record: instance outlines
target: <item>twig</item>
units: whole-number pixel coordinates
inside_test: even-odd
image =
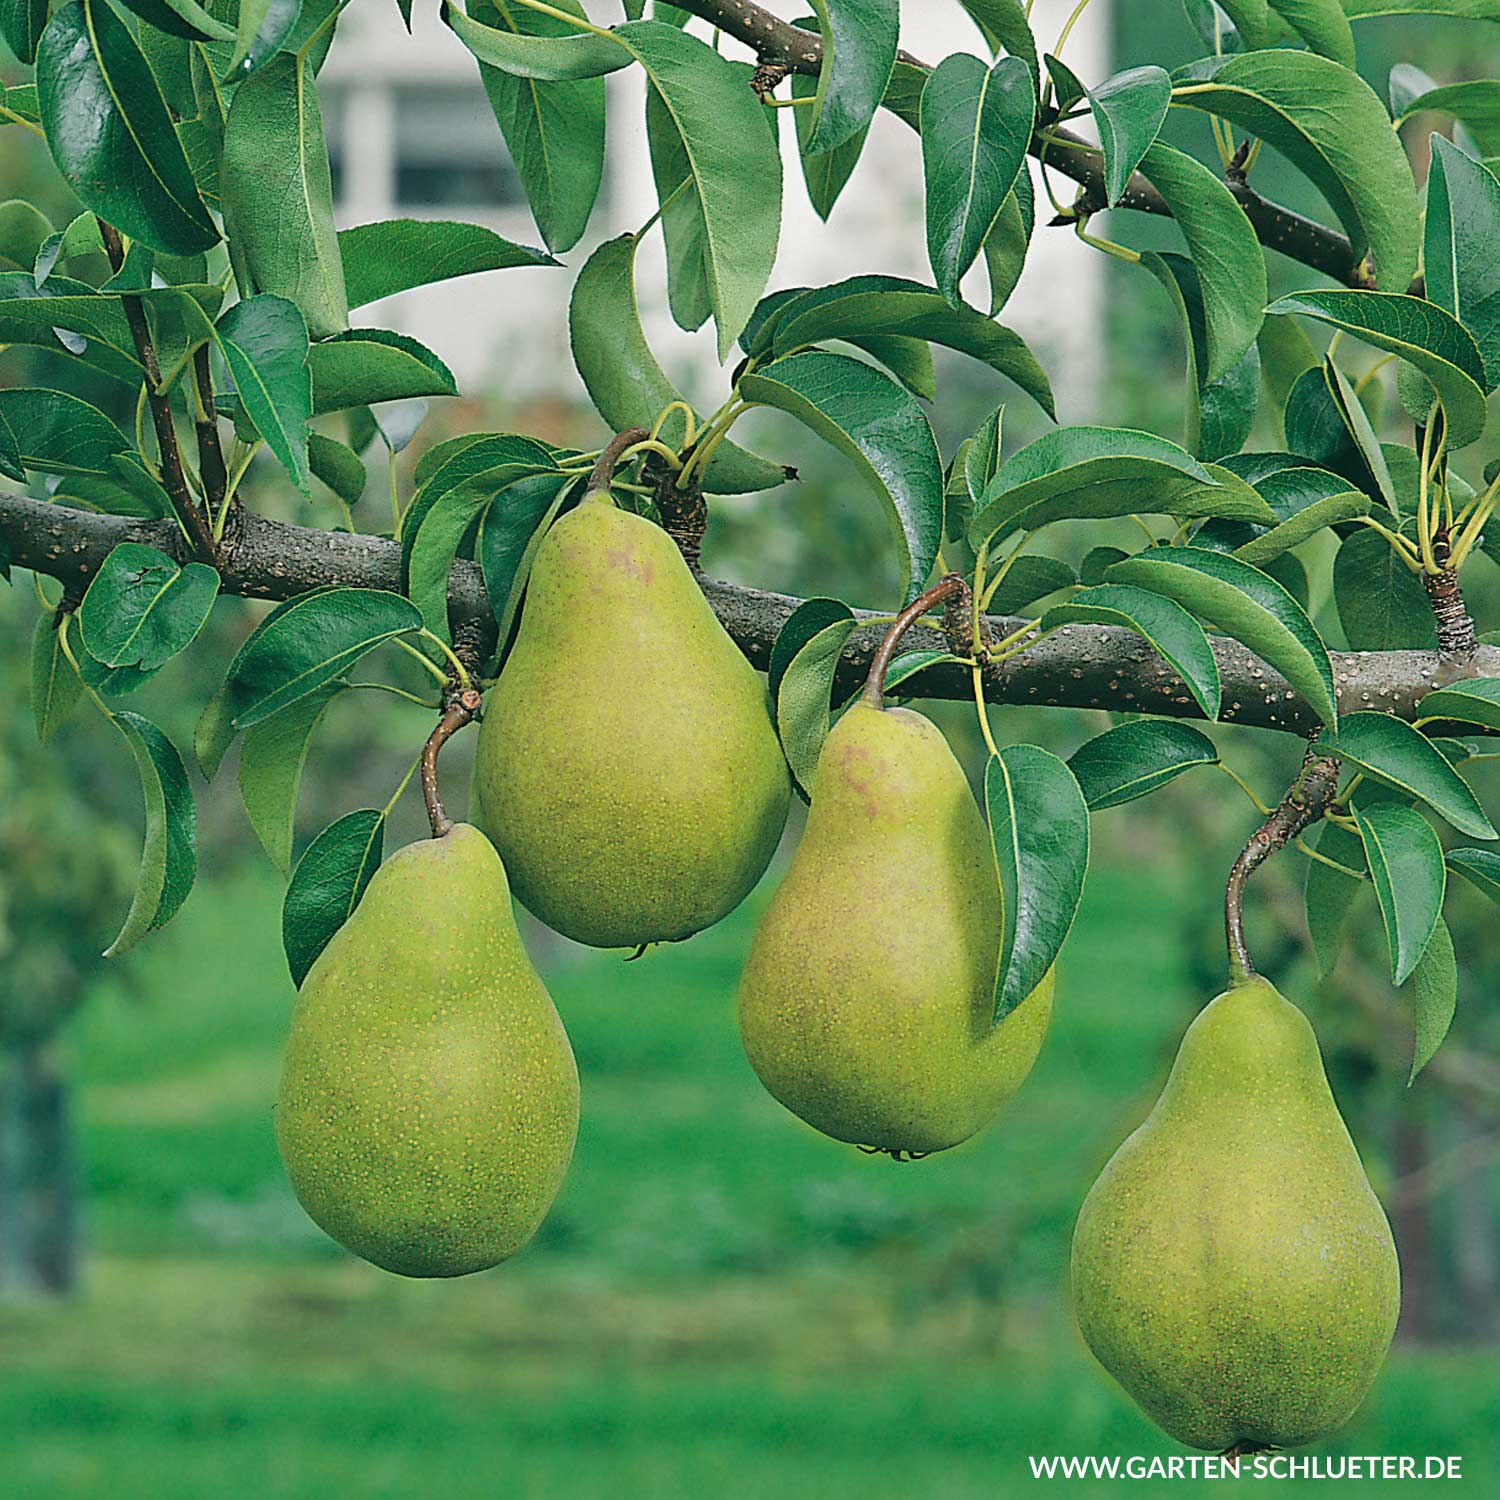
[[[443,746],[452,735],[478,717],[481,703],[481,695],[477,689],[469,688],[456,693],[448,704],[425,745],[420,759],[420,776],[423,796],[434,838],[441,838],[451,830],[453,822],[447,815],[440,798],[437,780],[436,761]]]

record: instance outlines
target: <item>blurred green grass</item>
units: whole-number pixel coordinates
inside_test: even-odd
[[[84,1294],[69,1304],[0,1307],[0,1494],[8,1500],[198,1500],[202,1497],[529,1497],[654,1496],[993,1497],[1032,1488],[1027,1454],[1174,1453],[1091,1362],[1065,1310],[1066,1258],[1072,1218],[1095,1170],[1147,1108],[1198,996],[1159,916],[1185,904],[1169,873],[1097,868],[1062,967],[1056,1023],[1034,1074],[1000,1123],[972,1145],[911,1166],[864,1157],[804,1129],[762,1091],[741,1056],[733,1020],[737,970],[765,889],[720,927],[632,964],[538,940],[543,969],[572,1036],[583,1080],[583,1121],[575,1164],[551,1217],[532,1247],[500,1271],[454,1283],[407,1283],[346,1257],[304,1219],[280,1175],[269,1112],[292,994],[278,943],[280,885],[257,866],[200,888],[176,923],[136,960],[134,994],[110,982],[74,1029],[92,1262]],[[1323,1452],[1463,1454],[1473,1492],[1495,1493],[1499,1404],[1491,1354],[1396,1352],[1366,1411]],[[1132,1493],[1182,1491],[1144,1481]]]

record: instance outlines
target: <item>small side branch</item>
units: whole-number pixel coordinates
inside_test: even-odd
[[[1456,568],[1450,562],[1451,537],[1444,527],[1433,536],[1432,550],[1438,569],[1436,573],[1424,571],[1422,577],[1437,627],[1439,650],[1446,672],[1451,673],[1453,669],[1467,667],[1478,645],[1475,625],[1467,610],[1460,587]]]
[[[1243,893],[1250,876],[1269,858],[1323,817],[1337,792],[1340,763],[1335,756],[1320,755],[1310,746],[1297,780],[1245,846],[1230,869],[1225,896],[1225,924],[1232,981],[1238,983],[1256,972],[1246,944],[1243,919]]]

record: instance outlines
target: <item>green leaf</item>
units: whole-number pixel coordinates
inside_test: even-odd
[[[1432,155],[1427,187],[1424,251],[1425,294],[1429,300],[1452,315],[1474,339],[1484,370],[1484,387],[1488,392],[1500,384],[1500,268],[1492,249],[1500,239],[1500,183],[1488,169],[1435,133],[1431,138]]]
[[[212,40],[228,40],[234,36],[234,30],[214,17],[194,0],[123,0],[124,5],[149,25],[169,36],[195,41]]]
[[[843,143],[826,151],[810,150],[808,143],[813,128],[807,108],[794,108],[793,113],[804,180],[811,204],[820,218],[826,221],[862,154],[868,132],[862,129]],[[795,73],[790,81],[792,99],[804,99],[815,97],[817,80]]]
[[[1259,570],[1231,556],[1199,547],[1156,547],[1111,566],[1106,575],[1113,582],[1132,583],[1167,596],[1248,647],[1281,674],[1327,724],[1338,721],[1333,673],[1326,648],[1304,611],[1282,585]]]
[[[85,205],[132,238],[163,252],[188,254],[208,249],[220,238],[197,189],[158,83],[134,35],[104,0],[71,0],[54,13],[41,38],[36,59],[38,103],[49,146],[59,170]]]
[[[1359,651],[1436,648],[1436,628],[1424,587],[1383,537],[1373,530],[1362,528],[1343,539],[1333,564],[1333,588],[1338,617],[1351,650]]]
[[[686,331],[697,331],[712,315],[705,221],[690,158],[673,115],[657,88],[647,83],[645,113],[648,148],[660,211],[660,221],[666,257],[669,310],[675,322]]]
[[[1439,917],[1427,946],[1410,977],[1414,1022],[1414,1054],[1408,1081],[1409,1087],[1437,1051],[1449,1031],[1457,1003],[1458,973],[1452,938],[1446,923]]]
[[[298,794],[302,772],[314,732],[333,700],[349,688],[349,683],[337,679],[253,725],[246,733],[238,765],[238,779],[243,803],[252,826],[265,851],[284,878],[290,876],[292,840]]]
[[[959,303],[959,282],[980,252],[1023,166],[1038,106],[1033,69],[1015,57],[1002,58],[990,68],[968,54],[953,54],[936,67],[922,92],[920,123],[924,167],[927,247],[938,288],[950,303]]]
[[[1499,837],[1469,787],[1434,744],[1409,724],[1386,713],[1369,711],[1344,716],[1335,734],[1325,730],[1319,742],[1320,747],[1340,756],[1387,784],[1425,802],[1461,832],[1475,838],[1488,839]]]
[[[1172,82],[1165,70],[1152,64],[1119,72],[1087,94],[1098,132],[1104,157],[1107,205],[1116,206],[1131,177],[1159,133],[1169,106]]]
[[[961,499],[953,494],[951,485],[945,520],[945,534],[948,540],[957,541],[965,536],[974,510],[981,502],[986,489],[993,480],[1001,464],[1004,405],[1000,405],[982,422],[971,439],[960,450],[962,462],[955,456],[954,469],[961,472]]]
[[[883,686],[885,693],[892,694],[904,683],[935,665],[964,665],[964,659],[946,651],[936,650],[922,650],[903,653],[894,659],[887,670]],[[909,696],[921,696],[920,691]]]
[[[1270,7],[1300,35],[1312,52],[1327,58],[1350,70],[1356,67],[1355,45],[1352,29],[1339,0],[1270,0]]]
[[[1440,719],[1473,724],[1500,732],[1500,678],[1476,678],[1457,680],[1426,695],[1418,704],[1418,714],[1423,720]]]
[[[64,391],[24,388],[0,389],[0,417],[19,441],[20,459],[26,469],[47,473],[112,475],[111,456],[131,450],[130,441],[101,410]]]
[[[196,562],[182,567],[153,547],[127,542],[113,547],[90,584],[78,612],[84,645],[90,655],[107,667],[129,666],[150,672],[190,645],[207,619],[218,593],[219,575],[213,568]]]
[[[45,612],[38,618],[34,632],[31,659],[31,703],[39,741],[45,747],[61,724],[74,709],[82,693],[82,682],[62,649],[61,632],[72,627],[74,615]]]
[[[1416,367],[1432,386],[1446,413],[1450,447],[1464,447],[1479,437],[1485,425],[1484,364],[1472,335],[1450,315],[1430,302],[1403,294],[1353,291],[1312,291],[1284,297],[1273,304],[1269,312],[1308,316],[1394,354]]]
[[[1266,141],[1293,162],[1319,189],[1352,241],[1356,254],[1371,253],[1377,285],[1382,291],[1404,291],[1416,268],[1419,246],[1419,212],[1412,172],[1380,99],[1355,73],[1323,57],[1289,50],[1253,51],[1196,64],[1174,93],[1174,103],[1219,115]]]
[[[248,418],[304,496],[309,495],[308,423],[312,413],[312,383],[310,374],[308,331],[298,307],[287,298],[262,293],[234,304],[219,320],[215,328],[217,342]]]
[[[1343,488],[1339,493],[1314,501],[1274,527],[1233,550],[1233,557],[1261,568],[1324,529],[1367,514],[1373,502],[1362,492]]]
[[[0,0],[0,37],[21,64],[31,65],[35,59],[39,40],[48,18],[48,0]]]
[[[234,49],[224,73],[226,79],[247,74],[275,55],[291,37],[301,13],[301,0],[240,0],[238,11]]]
[[[1356,448],[1382,502],[1394,513],[1399,513],[1400,508],[1383,448],[1376,435],[1365,407],[1351,384],[1330,355],[1324,358],[1323,373],[1330,397]]]
[[[903,603],[919,595],[936,557],[943,535],[943,472],[937,445],[926,417],[914,399],[885,374],[853,358],[814,350],[782,358],[742,378],[739,389],[742,400],[786,410],[847,456],[888,507],[904,557],[906,584]]]
[[[1026,63],[1035,75],[1038,67],[1037,51],[1024,7],[1015,0],[958,0],[975,23],[992,51],[1002,50]]]
[[[823,153],[843,145],[866,130],[886,90],[896,58],[899,27],[899,0],[810,0],[820,23],[822,54],[807,150]]]
[[[1253,229],[1242,208],[1216,174],[1193,158],[1159,141],[1146,151],[1139,168],[1167,202],[1185,239],[1197,277],[1203,312],[1206,359],[1198,375],[1204,385],[1212,383],[1236,365],[1254,344],[1262,323],[1267,295],[1264,257]]]
[[[1051,431],[1012,454],[999,469],[976,510],[968,535],[976,547],[985,540],[999,541],[1016,529],[1032,530],[1059,519],[1095,519],[1126,515],[1143,510],[1186,517],[1210,515],[1274,525],[1276,517],[1250,487],[1223,470],[1218,477],[1176,444],[1148,433],[1125,429],[1079,426]]]
[[[1353,810],[1386,930],[1391,959],[1393,982],[1399,987],[1409,977],[1426,948],[1440,916],[1446,883],[1442,848],[1432,827],[1415,809],[1385,801],[1364,808],[1356,804]]]
[[[116,712],[113,721],[128,743],[139,770],[145,804],[145,833],[141,866],[132,903],[122,928],[103,956],[112,958],[134,946],[148,931],[163,926],[177,912],[190,891],[196,876],[196,810],[185,767],[176,749],[154,724],[132,712]]]
[[[1488,157],[1500,154],[1500,79],[1466,79],[1455,83],[1428,88],[1405,100],[1396,111],[1398,127],[1414,115],[1430,112],[1445,113],[1459,121],[1474,139],[1481,155]],[[1450,150],[1463,154],[1462,150],[1438,135],[1433,140],[1443,140]],[[1392,68],[1392,84],[1398,69]]]
[[[590,257],[576,279],[568,315],[573,359],[596,410],[615,432],[634,426],[651,426],[666,406],[683,399],[659,365],[646,342],[636,300],[634,278],[635,236],[625,235],[602,244]],[[795,476],[795,471],[755,456],[725,440],[718,445],[704,475],[703,489],[710,493],[742,493],[770,489]],[[681,414],[674,411],[660,429],[663,442],[680,445],[685,431]]]
[[[139,380],[139,367],[133,340],[120,298],[102,295],[86,283],[54,275],[38,286],[31,272],[0,272],[0,330],[10,342],[28,342],[56,350],[55,328],[75,332],[107,348],[123,362],[133,367],[132,376]]]
[[[1206,717],[1211,720],[1218,718],[1221,704],[1220,673],[1206,633],[1188,611],[1162,594],[1117,583],[1107,583],[1080,591],[1064,602],[1053,606],[1041,617],[1040,628],[1044,632],[1067,623],[1091,623],[1125,627],[1142,636],[1179,676]]]
[[[1447,852],[1446,861],[1447,867],[1492,900],[1500,903],[1500,855],[1492,851],[1473,849],[1458,849]]]
[[[309,434],[308,459],[311,472],[346,504],[353,505],[361,498],[367,483],[368,476],[364,461],[347,445],[324,434],[314,432]]]
[[[569,81],[549,81],[517,76],[490,64],[475,48],[476,27],[488,32],[485,44],[566,46],[589,45],[603,58],[618,54],[620,67],[629,64],[630,56],[619,44],[579,32],[563,20],[503,0],[503,10],[490,0],[469,0],[472,20],[446,3],[441,16],[480,59],[480,78],[545,244],[554,254],[569,250],[581,239],[597,199],[603,173],[605,136],[605,84],[598,76]],[[561,0],[557,8],[582,17],[582,6],[575,0]]]
[[[509,640],[537,545],[566,500],[570,490],[582,484],[583,480],[559,480],[555,474],[539,473],[506,486],[484,514],[477,549],[491,610],[497,621],[499,646],[503,650]]]
[[[51,222],[36,206],[24,199],[14,198],[0,203],[0,270],[26,271],[33,268],[39,251],[53,233]],[[0,106],[4,106],[5,94],[0,91]]]
[[[1034,192],[1028,172],[1024,166],[984,242],[982,250],[990,285],[990,317],[997,316],[1013,293],[1023,270],[1035,222]]]
[[[387,591],[335,586],[301,595],[279,606],[264,619],[236,654],[226,675],[224,712],[235,729],[245,729],[313,692],[341,674],[379,644],[422,627],[420,612],[408,599]]]
[[[532,11],[525,14],[526,26],[508,3],[492,7],[501,27],[482,24],[444,0],[440,16],[478,60],[510,76],[544,82],[592,80],[630,65],[633,57],[616,34],[579,31],[556,18]],[[474,7],[482,15],[489,7]],[[574,14],[584,16],[581,7]]]
[[[387,330],[358,328],[311,345],[309,355],[314,415],[393,400],[405,400],[426,396],[459,394],[453,376],[443,361],[413,338]]]
[[[724,361],[757,305],[775,260],[781,210],[781,160],[775,137],[766,127],[761,103],[747,86],[741,66],[728,60],[698,38],[658,21],[633,22],[616,33],[641,63],[676,126],[702,214],[704,267],[718,336],[718,357]]]
[[[850,611],[835,600],[809,600],[792,615],[777,637],[782,656],[773,695],[777,733],[798,787],[809,796],[821,750],[829,728],[830,699],[843,646],[858,623]],[[809,635],[808,626],[829,615],[833,617]],[[782,642],[800,640],[794,652],[789,654]]]
[[[472,274],[509,268],[558,265],[553,257],[540,250],[514,244],[485,227],[458,222],[399,219],[366,224],[338,232],[337,240],[350,308],[357,308],[409,289]]]
[[[1082,745],[1067,762],[1082,789],[1088,809],[1094,813],[1150,794],[1194,767],[1219,763],[1218,752],[1206,735],[1189,725],[1166,720],[1138,720],[1116,726]]]
[[[1036,989],[1052,967],[1070,929],[1080,901],[1089,857],[1089,820],[1084,795],[1071,770],[1048,751],[1032,745],[1010,745],[988,761],[985,777],[985,802],[1003,897],[1003,931],[995,988],[995,1021],[1001,1020]]]
[[[1049,594],[1076,584],[1078,580],[1074,569],[1059,560],[1044,556],[1020,556],[1010,563],[1002,579],[989,598],[986,609],[995,614],[1015,616]]]
[[[749,347],[757,355],[768,349],[778,358],[818,342],[835,338],[855,341],[883,335],[924,339],[966,354],[1008,377],[1034,398],[1047,414],[1055,417],[1052,392],[1046,374],[1024,341],[1016,334],[965,304],[953,306],[933,288],[898,277],[876,275],[851,278],[825,287],[805,291],[781,304],[763,321]]]
[[[1309,859],[1304,894],[1307,924],[1317,960],[1319,975],[1325,977],[1333,972],[1343,945],[1351,908],[1366,882],[1320,860]],[[1325,824],[1316,847],[1317,853],[1339,865],[1362,874],[1367,869],[1363,843],[1357,834],[1334,824]]]
[[[293,981],[299,988],[319,954],[356,908],[382,859],[385,824],[384,814],[369,808],[344,815],[321,831],[303,853],[294,870],[284,900],[282,922],[283,944]]]
[[[798,653],[818,634],[827,627],[856,618],[848,606],[840,600],[824,597],[815,597],[803,601],[788,617],[779,630],[768,661],[767,682],[769,695],[774,702],[787,668]]]
[[[874,334],[850,338],[847,342],[865,352],[880,363],[914,395],[926,400],[935,399],[935,365],[930,346],[925,340],[899,335]]]
[[[243,295],[262,293],[286,298],[299,308],[311,337],[320,338],[348,329],[348,304],[339,242],[334,229],[329,165],[313,70],[284,52],[263,65],[238,87],[228,114],[220,175],[221,201]]]

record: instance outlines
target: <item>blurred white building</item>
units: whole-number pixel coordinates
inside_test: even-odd
[[[394,2],[348,8],[320,86],[340,227],[399,216],[457,219],[482,223],[520,244],[541,244],[470,56],[425,0],[413,6],[414,34],[407,35]],[[357,322],[405,331],[431,346],[453,369],[463,390],[583,396],[568,353],[567,306],[572,277],[568,269],[509,270],[411,291],[359,311]],[[803,186],[792,120],[781,120],[786,187],[779,256],[770,287],[831,282],[850,275],[879,272],[932,282],[925,254],[920,147],[912,130],[883,111],[876,118],[860,163],[826,226],[814,215]],[[1028,339],[1054,381],[1061,419],[1079,419],[1092,405],[1102,298],[1101,258],[1065,230],[1044,228],[1051,211],[1032,161],[1039,225],[1026,271],[1001,318]],[[604,183],[584,240],[562,258],[574,272],[597,243],[643,224],[656,207],[643,123],[644,77],[634,68],[608,77],[608,152]],[[688,336],[667,315],[661,238],[653,237],[644,247],[638,291],[649,340],[666,370],[690,393],[715,405],[724,392],[709,328]],[[955,0],[904,0],[902,44],[931,64],[957,50],[987,56],[981,37]],[[1094,82],[1108,73],[1109,0],[1094,0],[1068,41],[1067,60],[1080,77]],[[1072,0],[1035,0],[1031,19],[1040,50],[1050,50]],[[593,0],[590,11],[604,24],[619,20],[618,0]],[[985,272],[971,270],[972,301],[987,305]],[[807,13],[806,0],[790,0],[778,8],[788,19]],[[750,55],[736,43],[724,43],[731,55]]]

